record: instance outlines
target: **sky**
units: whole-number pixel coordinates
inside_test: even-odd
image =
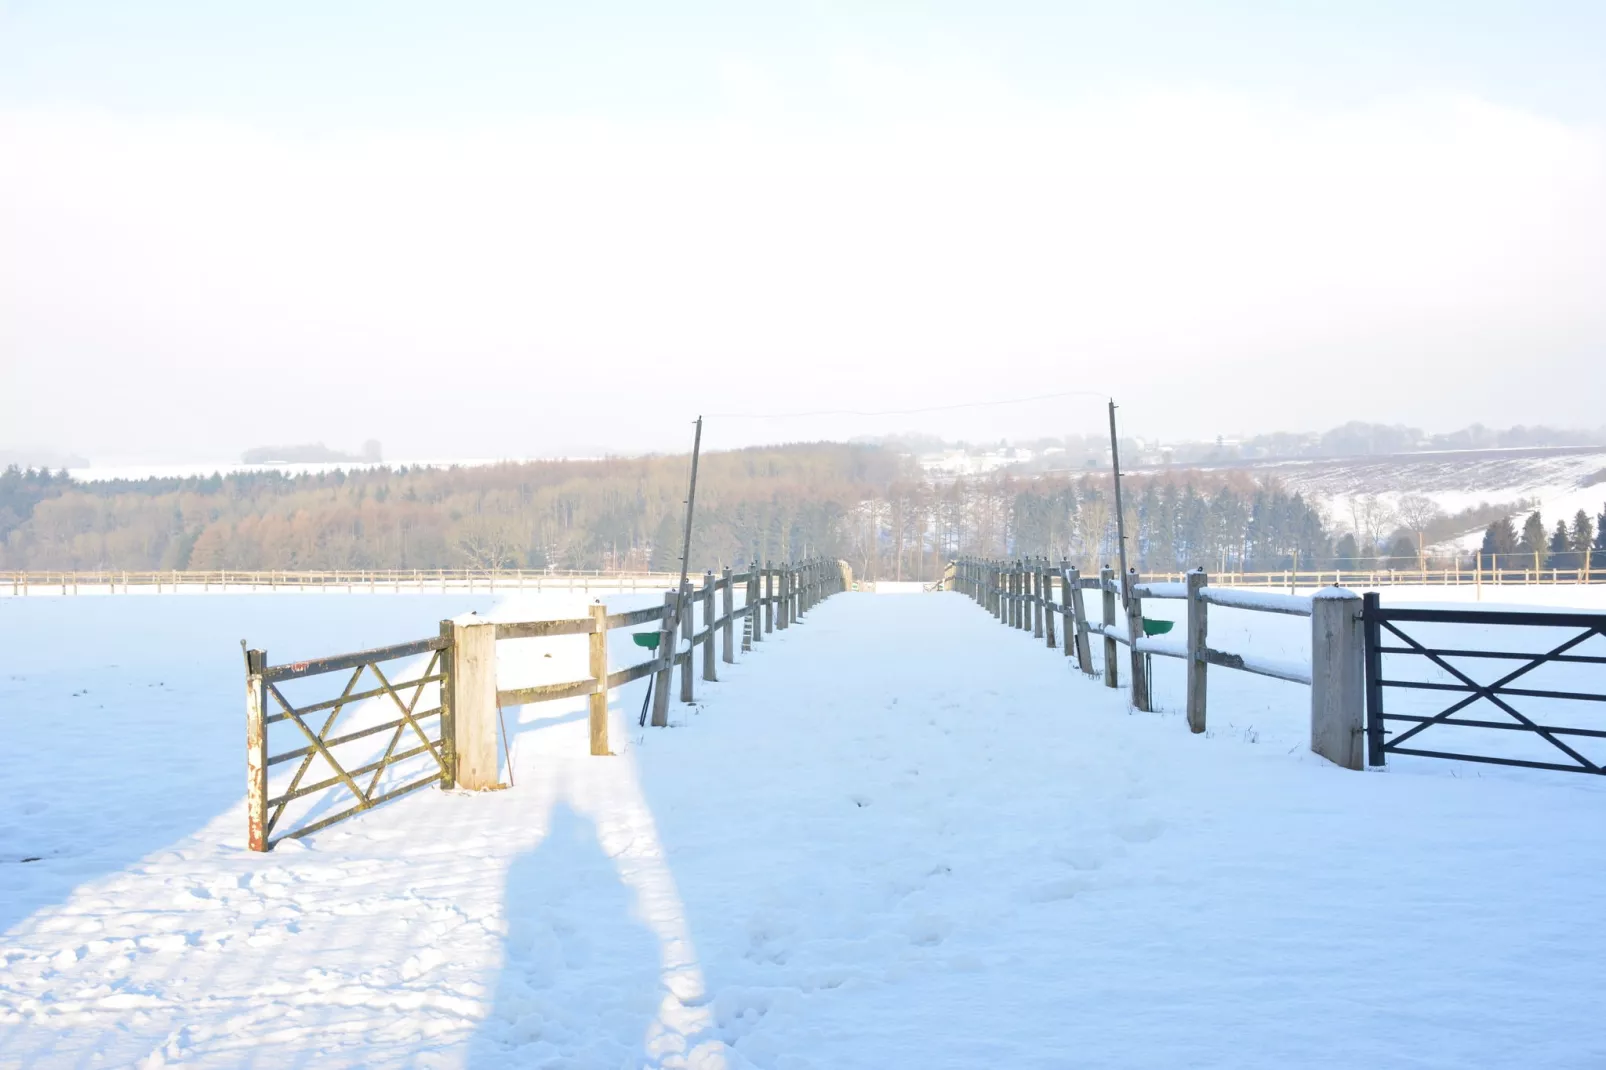
[[[1606,364],[1606,4],[1525,2],[797,4],[0,3],[0,447],[55,447],[102,461],[228,461],[250,446],[318,441],[350,450],[377,437],[391,458],[460,459],[685,449],[693,417],[707,413],[709,447],[920,430],[968,440],[1096,432],[1113,395],[1128,433],[1168,439],[1321,428],[1359,418],[1445,430],[1471,423],[1602,427]]]

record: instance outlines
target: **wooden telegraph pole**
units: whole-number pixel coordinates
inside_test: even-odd
[[[679,630],[693,635],[693,629],[677,627],[691,607],[684,595],[689,568],[689,551],[693,520],[695,495],[700,449],[702,417],[696,418],[690,472],[679,580],[672,596],[674,609],[662,625],[660,651],[668,670],[660,676],[662,686],[654,698],[652,720],[654,726],[662,727],[668,724],[668,685],[672,675],[676,653],[676,635]],[[688,645],[688,657],[687,674],[691,671],[690,660],[692,647]]]
[[[1108,404],[1112,461],[1114,500],[1117,529],[1122,601],[1124,606],[1129,599],[1126,542],[1124,530],[1124,514],[1122,504],[1116,423],[1116,405],[1112,397]]]

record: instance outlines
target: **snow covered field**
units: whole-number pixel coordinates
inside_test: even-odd
[[[438,619],[472,609],[515,617],[570,615],[551,595],[158,599],[31,599],[0,602],[0,721],[8,740],[0,764],[0,1065],[576,1067],[1595,1066],[1604,1065],[1606,785],[1575,774],[1457,777],[1455,763],[1397,760],[1383,774],[1343,772],[1304,750],[1305,688],[1212,669],[1210,734],[1192,737],[1177,712],[1145,714],[956,594],[889,598],[844,593],[698,687],[698,707],[670,706],[680,728],[636,729],[642,682],[615,694],[615,758],[587,757],[583,700],[524,708],[511,724],[517,788],[481,795],[425,791],[261,856],[244,851],[241,636],[278,662],[431,635]],[[509,676],[584,675],[584,641],[566,647],[503,645]],[[1290,645],[1304,620],[1280,637],[1213,609],[1212,635]],[[1180,686],[1156,658],[1158,702],[1179,710]]]

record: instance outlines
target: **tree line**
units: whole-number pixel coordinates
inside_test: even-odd
[[[1584,509],[1577,510],[1570,523],[1560,517],[1548,532],[1542,514],[1536,510],[1527,516],[1519,533],[1512,518],[1504,517],[1487,526],[1480,548],[1480,556],[1486,567],[1542,570],[1547,569],[1569,572],[1606,568],[1606,504],[1594,518]]]
[[[463,568],[678,570],[689,458],[658,456],[450,467],[379,468],[298,475],[254,472],[82,483],[61,473],[12,467],[0,474],[0,568],[45,570]],[[809,443],[709,453],[701,461],[690,565],[693,570],[825,554],[847,559],[862,578],[935,580],[952,557],[1034,555],[1095,568],[1119,559],[1113,488],[1108,474],[1024,476],[1009,472],[934,482],[903,452],[864,443]],[[1124,517],[1129,563],[1146,572],[1173,572],[1200,565],[1214,572],[1420,567],[1432,542],[1487,524],[1485,552],[1503,555],[1506,567],[1575,567],[1585,545],[1599,548],[1605,525],[1583,514],[1547,533],[1536,513],[1518,534],[1504,506],[1482,506],[1448,517],[1426,499],[1409,495],[1390,506],[1373,497],[1354,498],[1336,526],[1312,501],[1242,471],[1179,471],[1123,478]]]

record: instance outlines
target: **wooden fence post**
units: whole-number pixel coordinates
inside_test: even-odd
[[[1026,578],[1021,569],[1018,557],[1010,565],[1010,613],[1009,626],[1018,631],[1025,627],[1026,613]]]
[[[608,658],[607,641],[608,631],[606,606],[599,603],[589,607],[593,630],[589,636],[589,664],[595,687],[589,698],[590,753],[595,756],[606,756],[610,754],[608,716]]]
[[[439,724],[442,764],[445,768],[441,782],[442,790],[455,788],[457,776],[457,764],[455,723],[452,707],[453,653],[453,625],[451,620],[442,620],[439,624],[439,637],[445,641],[445,647],[440,651],[439,672],[442,677],[439,687],[439,703],[440,707]]]
[[[732,569],[726,565],[722,571],[721,581],[722,587],[722,601],[721,605],[724,622],[722,633],[722,660],[727,663],[735,663],[734,636],[734,597]]]
[[[1016,562],[1011,561],[1008,566],[1008,611],[1005,625],[1015,630],[1019,628],[1019,568]]]
[[[457,786],[470,790],[485,790],[500,786],[499,767],[497,682],[495,668],[495,623],[487,621],[460,622],[452,621],[452,672],[449,681],[457,767],[455,775]]]
[[[1187,605],[1186,717],[1192,733],[1203,733],[1206,727],[1207,675],[1208,663],[1204,660],[1208,634],[1207,617],[1208,605],[1204,600],[1203,591],[1209,581],[1203,568],[1196,568],[1186,573]]]
[[[1022,558],[1017,561],[1020,600],[1018,628],[1026,632],[1032,628],[1033,603],[1032,598],[1032,581],[1029,560]]]
[[[715,619],[715,578],[711,569],[705,572],[705,580],[701,594],[703,613],[705,638],[703,642],[702,661],[702,677],[704,681],[717,682],[716,663],[714,646],[716,634]]]
[[[1040,639],[1045,638],[1045,620],[1047,605],[1047,598],[1045,580],[1045,570],[1040,559],[1033,558],[1030,569],[1033,591],[1033,638]]]
[[[1115,623],[1115,607],[1114,570],[1107,566],[1100,570],[1100,580],[1102,599],[1102,614],[1104,630],[1104,676],[1106,687],[1111,688],[1118,688],[1117,651],[1117,643],[1110,633]]]
[[[266,689],[263,677],[267,656],[263,650],[246,650],[247,677],[246,686],[248,805],[248,849],[260,852],[268,850],[265,827],[266,818],[267,786]]]
[[[1311,750],[1346,769],[1362,770],[1365,696],[1365,648],[1361,611],[1362,599],[1352,591],[1331,586],[1317,591],[1312,600]]]
[[[1147,664],[1139,646],[1145,635],[1142,618],[1141,599],[1137,592],[1139,574],[1133,566],[1126,576],[1128,593],[1127,612],[1129,651],[1131,658],[1131,701],[1135,709],[1146,712],[1151,710]]]
[[[695,641],[695,608],[691,595],[692,590],[689,578],[681,587],[679,594],[678,609],[680,629],[680,637],[687,647],[680,677],[680,701],[691,704],[694,700],[694,689],[693,678],[696,650]]]
[[[1067,559],[1062,559],[1058,572],[1061,588],[1061,600],[1060,605],[1063,652],[1066,657],[1073,657],[1075,648],[1075,624],[1072,589],[1072,567]]]
[[[755,562],[750,564],[746,606],[746,622],[748,626],[745,636],[744,650],[752,650],[752,644],[763,641],[762,598],[761,594],[762,568]]]
[[[775,581],[774,572],[770,565],[766,562],[762,570],[764,587],[763,600],[764,633],[769,634],[774,631],[774,593]]]
[[[1058,606],[1052,600],[1054,585],[1054,575],[1049,569],[1046,556],[1040,563],[1041,584],[1044,596],[1043,614],[1044,632],[1047,647],[1052,650],[1059,646],[1056,633],[1055,610]],[[1061,597],[1063,602],[1064,596],[1062,587]]]
[[[676,642],[676,596],[673,592],[665,591],[658,654],[660,661],[653,698],[651,722],[654,727],[666,727],[668,723],[669,690],[671,686]]]
[[[1079,670],[1087,675],[1093,675],[1088,622],[1079,568],[1072,565],[1066,572],[1066,577],[1069,583],[1075,634],[1076,654]],[[1066,625],[1068,642],[1072,623]]]

